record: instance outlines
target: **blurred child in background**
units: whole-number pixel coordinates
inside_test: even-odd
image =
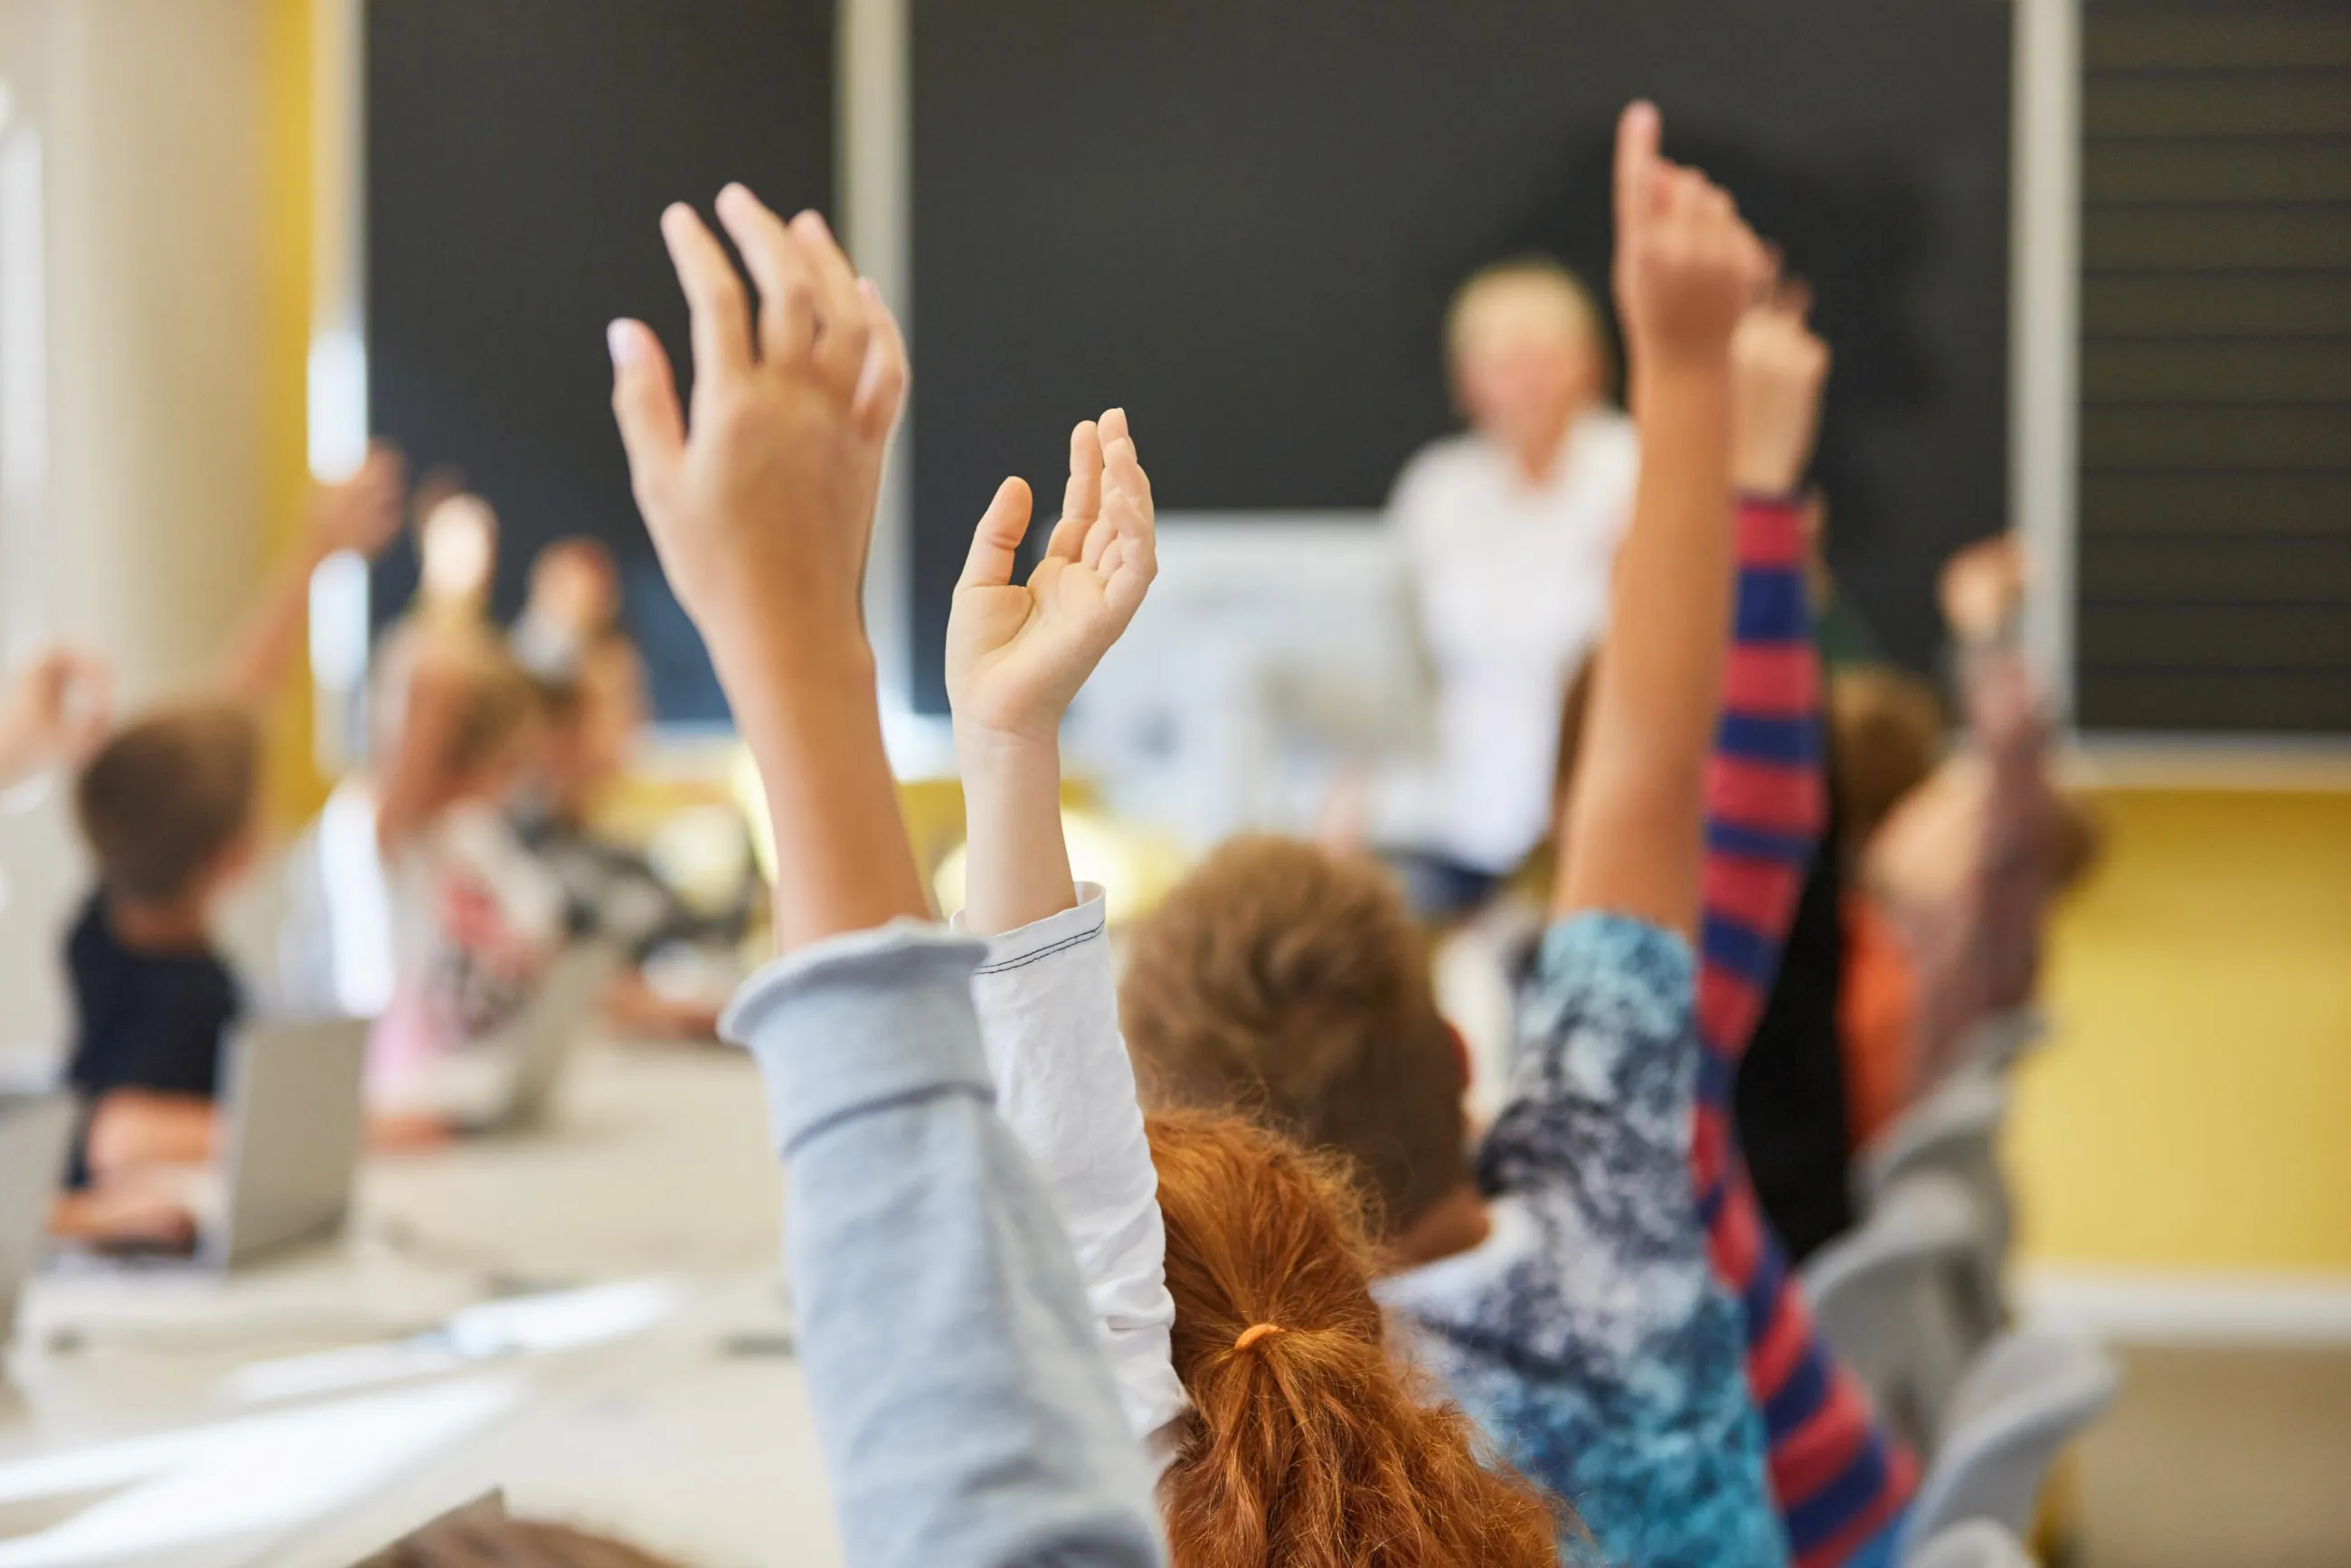
[[[548,725],[540,689],[499,642],[465,637],[423,647],[409,673],[400,732],[379,776],[375,828],[388,890],[392,993],[371,1042],[368,1084],[380,1141],[428,1141],[456,1126],[494,1113],[507,1061],[482,1047],[520,1013],[568,936],[563,888],[521,841],[509,814],[541,762]]]
[[[596,540],[570,538],[547,547],[534,561],[529,599],[510,636],[517,655],[539,682],[547,704],[548,733],[537,774],[517,801],[514,822],[522,841],[565,888],[576,932],[611,940],[628,961],[606,992],[606,1017],[626,1034],[715,1038],[719,1005],[711,998],[666,996],[646,979],[645,965],[674,942],[732,944],[746,929],[757,888],[746,875],[737,898],[712,911],[688,907],[639,850],[597,831],[597,810],[634,763],[649,715],[643,661],[636,646],[619,627],[618,574],[608,551]]]
[[[1867,895],[1889,936],[1907,985],[1873,1040],[1873,1079],[1880,1087],[1858,1132],[1866,1135],[1961,1063],[1973,1026],[2028,1004],[2036,988],[2050,904],[2094,868],[2099,849],[2098,823],[2081,801],[2057,789],[2050,772],[2048,725],[2014,641],[2025,585],[2016,541],[2004,536],[1962,549],[1947,564],[1939,585],[1966,722],[1961,746],[1892,804],[1861,853]]]
[[[260,844],[264,747],[260,714],[275,698],[300,643],[310,576],[326,556],[347,549],[372,556],[398,531],[402,480],[397,455],[378,449],[350,481],[319,492],[302,551],[277,572],[212,694],[137,717],[99,747],[78,779],[74,803],[99,880],[66,944],[78,1022],[68,1077],[81,1104],[65,1197],[57,1207],[56,1228],[71,1237],[174,1244],[193,1238],[193,1220],[172,1203],[152,1198],[143,1175],[155,1167],[201,1163],[214,1150],[214,1110],[223,1043],[245,1008],[242,988],[215,947],[212,926],[221,897],[255,862]]]

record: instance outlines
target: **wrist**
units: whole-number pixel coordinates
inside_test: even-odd
[[[1776,457],[1755,457],[1734,451],[1731,470],[1732,489],[1741,499],[1765,505],[1793,507],[1801,497],[1801,467]]]
[[[1636,387],[1645,384],[1671,384],[1692,380],[1718,380],[1727,384],[1731,373],[1730,342],[1727,338],[1681,341],[1665,340],[1634,346],[1633,380]]]
[[[873,656],[862,633],[818,636],[805,626],[795,632],[774,630],[751,637],[711,638],[708,646],[728,706],[745,739],[757,756],[776,737],[811,723],[829,724],[847,715],[877,716],[877,679]]]
[[[1060,758],[1058,726],[1050,727],[997,727],[959,720],[953,725],[954,742],[959,767],[967,780],[1033,774],[1040,767],[1050,767],[1058,779]]]

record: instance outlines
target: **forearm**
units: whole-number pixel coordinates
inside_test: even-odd
[[[1715,359],[1653,368],[1635,387],[1644,454],[1632,529],[1620,554],[1577,785],[1563,815],[1568,872],[1554,900],[1556,916],[1603,907],[1690,933],[1698,908],[1704,767],[1713,730],[1730,608],[1728,361]]]
[[[956,734],[967,817],[965,927],[986,937],[1015,930],[1075,906],[1076,894],[1061,816],[1059,742],[959,728]]]
[[[99,1101],[88,1136],[88,1162],[94,1172],[103,1176],[143,1166],[199,1164],[212,1157],[215,1124],[214,1103],[195,1096],[126,1089],[114,1091]]]
[[[778,952],[784,955],[828,936],[881,926],[898,917],[930,919],[931,910],[908,843],[880,729],[872,653],[860,633],[852,632],[794,645],[780,640],[746,640],[722,653],[714,639],[720,675],[735,716],[762,779],[779,870],[774,898]]]
[[[1741,496],[1736,522],[1737,590],[1732,643],[1726,655],[1721,715],[1707,771],[1702,963],[1719,983],[1701,987],[1701,1028],[1710,1046],[1733,1055],[1742,1051],[1771,986],[1825,815],[1819,739],[1820,677],[1803,571],[1804,555],[1797,507],[1782,498]]]
[[[274,700],[304,642],[309,586],[313,574],[323,558],[314,542],[307,538],[297,554],[276,570],[223,664],[219,686],[232,702],[257,710]]]

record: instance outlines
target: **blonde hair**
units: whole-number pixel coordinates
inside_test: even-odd
[[[1489,266],[1473,274],[1454,294],[1446,317],[1446,339],[1448,357],[1457,363],[1472,342],[1491,335],[1495,328],[1507,322],[1513,329],[1552,332],[1585,345],[1599,363],[1604,383],[1613,377],[1613,365],[1599,310],[1591,291],[1575,274],[1548,258],[1526,257]]]

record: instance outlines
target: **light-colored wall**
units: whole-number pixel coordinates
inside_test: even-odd
[[[269,0],[6,0],[0,7],[0,75],[40,131],[45,152],[48,487],[35,525],[46,532],[38,560],[40,625],[6,627],[8,640],[62,635],[100,649],[116,662],[124,702],[144,703],[202,676],[256,580],[283,498],[268,483],[264,417],[268,313],[266,126]],[[56,790],[43,802],[0,816],[0,856],[11,890],[0,915],[0,1051],[60,1041],[62,1015],[55,974],[56,928],[81,885]]]

